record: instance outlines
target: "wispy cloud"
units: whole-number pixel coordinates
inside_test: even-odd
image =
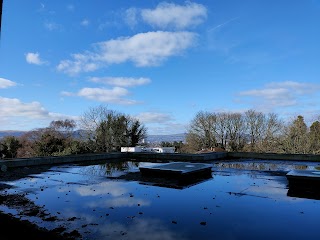
[[[141,9],[141,15],[142,19],[147,23],[155,27],[163,29],[171,28],[178,29],[184,29],[198,25],[206,19],[207,15],[207,10],[204,5],[190,2],[185,2],[185,5],[179,5],[172,3],[163,2],[158,4],[158,6],[154,9]]]
[[[54,22],[45,22],[44,25],[45,28],[50,31],[59,30],[63,29],[62,28],[62,27],[61,25]]]
[[[37,53],[35,53],[30,52],[25,54],[26,60],[29,64],[42,65],[46,63],[47,62],[40,59],[40,54],[36,52]]]
[[[75,96],[82,97],[87,99],[96,101],[100,102],[116,104],[125,105],[130,105],[139,104],[140,102],[134,100],[126,99],[125,97],[129,95],[129,91],[127,89],[119,87],[115,87],[111,89],[99,88],[83,88],[76,93],[68,92],[62,92],[61,94],[65,96]]]
[[[138,23],[138,18],[139,10],[136,8],[130,8],[126,10],[124,14],[124,20],[126,24],[132,28],[134,28]]]
[[[304,97],[309,96],[315,92],[320,90],[320,85],[290,81],[280,82],[267,84],[264,88],[245,91],[239,93],[239,97],[246,97],[249,99],[241,99],[243,100],[247,100],[254,105],[264,109],[272,110],[279,107],[284,107],[297,106],[300,104],[305,103]]]
[[[57,70],[72,75],[82,72],[90,72],[106,65],[123,63],[128,61],[134,63],[137,67],[155,66],[159,65],[169,57],[182,54],[183,51],[195,44],[197,36],[195,33],[187,32],[170,32],[159,31],[155,32],[140,33],[130,37],[123,37],[95,44],[95,50],[93,53],[88,51],[82,54],[72,54],[73,60],[62,60],[57,67]]]
[[[146,123],[164,123],[173,120],[171,115],[163,113],[155,112],[143,112],[138,115],[134,116],[143,122]]]
[[[106,84],[114,86],[123,87],[131,87],[149,84],[152,81],[148,78],[138,78],[120,77],[105,77],[103,78],[93,77],[89,79],[92,82]]]
[[[10,80],[4,78],[0,78],[0,89],[3,89],[16,86],[18,84]]]
[[[209,30],[208,28],[208,32],[212,32],[228,24],[233,21],[237,20],[238,18],[239,17],[234,17],[236,18],[233,18],[227,21],[222,23],[210,28]]]
[[[83,27],[89,26],[90,22],[88,19],[83,19],[80,24],[81,26],[85,26]]]
[[[67,10],[73,12],[75,10],[75,6],[71,4],[70,4],[68,5],[67,6]]]

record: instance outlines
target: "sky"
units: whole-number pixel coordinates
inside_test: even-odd
[[[27,0],[4,0],[3,5],[0,47],[0,130],[20,130],[27,131],[49,126],[51,121],[69,119],[77,121],[88,110],[102,105],[110,109],[139,119],[146,127],[149,135],[177,134],[187,132],[190,123],[200,111],[217,112],[244,112],[250,109],[265,113],[275,113],[285,120],[301,115],[309,122],[320,118],[320,0],[222,0],[166,1],[144,0],[137,1],[117,0]]]

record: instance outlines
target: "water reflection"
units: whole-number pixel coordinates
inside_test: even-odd
[[[138,166],[153,163],[129,162],[118,164],[110,163],[88,166],[73,165],[52,167],[50,171],[15,181],[5,183],[16,187],[3,190],[0,194],[14,195],[21,194],[38,206],[42,207],[51,217],[56,217],[56,221],[48,221],[37,215],[37,225],[51,229],[60,226],[66,226],[68,232],[76,230],[86,239],[224,239],[318,239],[318,217],[320,213],[320,203],[314,199],[302,198],[297,199],[295,193],[288,191],[286,177],[282,175],[273,175],[268,172],[269,168],[276,171],[297,166],[307,166],[299,162],[286,166],[282,163],[277,166],[275,162],[269,163],[264,163],[263,168],[252,162],[247,164],[234,162],[214,164],[222,170],[215,169],[211,178],[203,180],[182,189],[168,188],[155,186],[153,181],[144,181],[153,183],[145,185],[139,175]],[[27,216],[24,212],[20,212],[22,218],[35,222],[35,217]],[[9,208],[1,207],[2,211],[15,213],[13,205]],[[223,171],[240,165],[240,171]],[[247,169],[261,170],[268,169],[265,171],[251,171]],[[308,169],[317,165],[307,165]],[[159,183],[166,181],[162,178]]]
[[[276,162],[272,161],[267,162],[263,161],[238,161],[234,162],[216,162],[214,166],[215,168],[222,169],[230,168],[235,169],[248,170],[269,171],[280,171],[301,170],[313,170],[319,168],[320,168],[317,163],[308,163],[308,165],[294,162],[295,163],[281,162]]]

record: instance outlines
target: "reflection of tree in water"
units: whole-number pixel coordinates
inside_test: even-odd
[[[109,176],[113,175],[113,173],[121,171],[119,172],[122,172],[127,171],[131,169],[136,168],[139,166],[139,162],[136,162],[127,161],[123,162],[109,162],[103,165],[101,165],[105,170],[105,175]]]
[[[298,165],[292,164],[294,165],[288,164],[271,163],[257,162],[243,162],[241,163],[237,162],[234,162],[230,163],[219,163],[216,165],[220,168],[229,168],[247,170],[269,171],[289,170],[305,170],[309,168],[307,165]]]
[[[306,165],[296,165],[295,168],[297,170],[304,170],[308,169],[308,166]]]
[[[80,172],[86,175],[97,176],[112,176],[114,173],[119,172],[129,171],[135,168],[138,168],[139,164],[139,162],[127,161],[120,161],[116,162],[109,162],[101,164],[96,165],[92,165],[86,166],[87,167],[81,169]]]

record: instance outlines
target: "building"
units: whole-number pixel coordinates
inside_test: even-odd
[[[136,146],[138,147],[121,147],[121,152],[144,152],[161,153],[175,153],[175,147],[142,147]]]

